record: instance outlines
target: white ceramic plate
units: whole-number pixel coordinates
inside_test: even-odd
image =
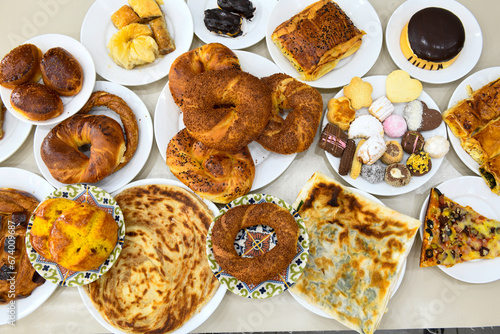
[[[187,3],[193,17],[194,27],[195,34],[205,43],[213,43],[217,42],[223,44],[232,49],[241,49],[249,47],[255,44],[264,38],[266,30],[266,24],[273,9],[278,0],[251,0],[256,9],[254,13],[254,17],[250,20],[243,18],[242,23],[242,28],[243,34],[237,37],[229,37],[224,35],[220,35],[212,32],[207,29],[204,23],[204,11],[207,9],[218,8],[217,4],[217,0],[188,0]]]
[[[162,158],[166,161],[166,149],[171,138],[179,132],[184,126],[181,112],[173,100],[167,83],[161,93],[157,103],[154,119],[155,135],[156,142]],[[296,154],[287,155],[283,155],[267,151],[259,143],[253,142],[248,145],[256,167],[255,176],[251,191],[258,189],[268,184],[277,178],[285,171],[295,158]],[[264,57],[249,52],[241,51],[235,51],[239,59],[242,69],[258,77],[265,77],[280,72],[276,65]]]
[[[0,187],[5,187],[12,188],[28,192],[41,201],[55,189],[45,180],[41,177],[31,172],[22,169],[6,167],[0,168]],[[16,321],[30,314],[44,303],[58,286],[47,281],[44,284],[34,289],[30,296],[15,301],[16,313],[15,319]],[[0,325],[8,324],[12,319],[8,318],[9,313],[8,304],[4,305],[0,305]]]
[[[4,161],[17,151],[22,145],[30,134],[32,127],[33,126],[29,123],[21,121],[15,117],[9,112],[5,112],[3,128],[4,132],[4,137],[0,141],[0,162]]]
[[[475,176],[464,176],[446,181],[435,187],[443,194],[447,197],[463,206],[467,205],[471,207],[476,211],[486,217],[493,219],[500,220],[500,209],[498,196],[492,193],[481,177]],[[469,283],[488,283],[500,279],[500,258],[492,259],[481,259],[460,263],[450,267],[439,265],[438,266],[444,273],[458,280]],[[422,206],[420,214],[420,220],[424,222],[426,212],[429,200],[428,196]],[[420,237],[422,238],[423,232],[421,227],[420,232]]]
[[[12,90],[4,87],[0,87],[1,98],[8,110],[17,118],[22,121],[37,125],[47,125],[59,123],[64,119],[76,113],[87,101],[94,87],[96,78],[94,62],[88,50],[78,41],[66,35],[54,34],[39,35],[25,42],[36,45],[44,54],[49,48],[62,47],[75,57],[82,67],[84,79],[82,87],[79,93],[74,96],[60,96],[64,105],[64,110],[62,114],[57,117],[44,121],[36,121],[30,120],[12,108],[10,101],[10,97]],[[39,83],[44,83],[41,79]]]
[[[349,83],[353,76],[361,77],[369,71],[377,59],[381,50],[383,35],[381,24],[377,13],[368,0],[338,0],[337,3],[342,9],[351,19],[358,29],[365,31],[360,49],[352,55],[340,61],[334,69],[322,77],[314,81],[307,81],[306,83],[314,87],[321,88],[333,88],[343,86]],[[278,25],[292,17],[317,0],[281,0],[274,8],[267,24],[266,41],[268,49],[273,60],[285,73],[295,78],[299,77],[299,73],[271,40],[271,36],[274,30]]]
[[[309,255],[309,236],[305,224],[300,216],[292,206],[281,199],[272,195],[262,194],[247,194],[232,201],[225,206],[215,218],[210,227],[207,238],[206,250],[208,263],[213,273],[222,285],[226,286],[228,290],[242,297],[254,299],[263,299],[275,296],[284,292],[298,280],[306,266]],[[224,270],[217,262],[213,250],[212,233],[215,223],[220,217],[233,208],[242,205],[252,205],[262,203],[273,203],[289,211],[299,227],[299,233],[297,242],[296,253],[286,269],[267,280],[257,284],[249,284],[233,276]],[[235,248],[238,254],[249,254],[254,257],[268,251],[278,243],[277,239],[275,239],[275,234],[263,226],[247,227],[243,234],[237,234],[235,242]],[[259,241],[256,246],[255,241]]]
[[[360,176],[353,180],[349,175],[345,176],[339,175],[348,183],[357,188],[372,194],[377,195],[392,196],[407,193],[418,188],[430,179],[438,170],[444,158],[432,159],[432,168],[428,173],[422,176],[413,176],[408,185],[401,187],[397,187],[391,186],[384,181],[374,184],[369,182]],[[374,100],[381,96],[385,95],[385,84],[387,76],[372,76],[363,78],[363,81],[368,82],[372,85],[373,89],[372,98]],[[444,122],[435,130],[420,132],[426,140],[435,135],[439,135],[446,138],[446,126]],[[439,111],[438,107],[431,97],[423,90],[418,99],[426,103],[430,109],[435,109]],[[334,170],[338,173],[340,158],[337,158],[325,151],[327,158]],[[394,103],[395,110],[394,114],[403,115],[403,110],[407,103]],[[356,116],[369,113],[367,108],[362,108],[356,112]],[[335,95],[335,99],[343,96],[343,89]],[[406,152],[401,163],[405,163],[409,155]],[[325,112],[323,123],[323,128],[328,122]],[[385,140],[396,140],[400,141],[400,138],[392,138],[385,136]]]
[[[146,162],[152,147],[153,137],[153,129],[151,117],[143,101],[133,92],[127,88],[114,83],[97,80],[94,91],[105,91],[109,93],[114,94],[122,98],[134,112],[136,117],[139,129],[139,141],[137,149],[131,160],[122,168],[117,172],[112,174],[100,181],[92,184],[107,191],[112,192],[130,182],[140,171]],[[58,188],[65,185],[53,178],[41,157],[40,150],[43,140],[52,128],[52,126],[38,126],[35,131],[34,144],[34,150],[35,160],[43,176],[53,185]],[[119,116],[114,112],[105,107],[97,107],[93,109],[92,114],[102,114],[110,117],[121,123]]]
[[[314,313],[323,317],[333,319],[333,317],[318,307],[310,303],[304,299],[300,296],[290,291],[290,293],[297,302],[308,310]],[[349,187],[348,189],[352,190],[352,191],[364,196],[371,200],[380,204],[385,205],[379,199],[370,194],[358,189]],[[405,260],[397,281],[396,286],[395,286],[390,298],[392,298],[398,289],[403,279],[404,274],[406,269],[406,265],[407,261]]]
[[[448,108],[452,108],[454,106],[460,101],[468,98],[466,87],[469,86],[475,91],[492,81],[498,79],[500,76],[500,67],[492,67],[490,68],[486,68],[471,75],[462,81],[457,87],[453,93],[448,104]],[[479,164],[464,150],[460,144],[460,140],[452,133],[449,127],[447,127],[449,139],[455,151],[459,157],[464,163],[467,166],[475,173],[479,176]]]
[[[113,34],[118,31],[111,21],[111,15],[122,6],[127,4],[127,0],[97,0],[90,8],[86,15],[82,24],[80,39],[87,48],[95,61],[97,74],[110,81],[124,85],[143,85],[151,83],[160,79],[168,75],[172,62],[181,54],[189,50],[193,36],[193,23],[191,14],[184,0],[173,0],[165,1],[164,5],[160,6],[165,16],[169,33],[175,42],[176,50],[171,53],[157,59],[152,63],[137,67],[131,70],[127,70],[114,63],[110,56],[108,55],[109,51],[107,45]]]
[[[386,30],[386,45],[391,56],[396,65],[407,72],[413,77],[425,82],[438,84],[451,82],[460,78],[467,74],[476,64],[481,54],[483,42],[481,30],[479,25],[472,13],[465,7],[457,1],[453,0],[407,0],[395,10],[388,22]],[[444,8],[452,12],[460,18],[465,29],[466,37],[464,46],[459,56],[453,64],[443,70],[431,71],[418,68],[407,61],[402,52],[400,46],[400,37],[402,29],[410,19],[413,14],[426,7],[439,7]]]
[[[222,300],[225,294],[227,289],[221,284],[217,291],[210,301],[203,307],[199,313],[189,320],[180,328],[171,334],[180,334],[192,332],[194,330],[207,320],[216,309]],[[79,293],[85,305],[94,318],[104,327],[112,333],[126,334],[123,332],[118,330],[112,326],[106,321],[104,319],[93,305],[90,299],[83,288],[79,287]],[[190,191],[189,188],[180,182],[175,180],[165,179],[158,179],[154,178],[152,179],[145,179],[132,182],[113,193],[113,196],[117,196],[122,191],[128,188],[145,185],[156,184],[174,185]],[[212,202],[202,199],[213,213],[214,216],[217,216],[219,212],[218,208]]]

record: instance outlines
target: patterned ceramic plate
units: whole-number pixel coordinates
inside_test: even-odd
[[[119,227],[118,230],[118,239],[115,247],[106,261],[101,266],[96,269],[85,271],[72,271],[64,268],[54,262],[48,260],[36,252],[32,246],[30,240],[30,232],[33,225],[34,216],[32,216],[28,225],[26,236],[26,248],[31,262],[36,271],[44,278],[52,283],[68,287],[80,286],[91,283],[108,271],[117,259],[122,249],[123,243],[125,236],[125,225],[122,211],[114,199],[109,193],[97,187],[86,184],[75,184],[62,187],[56,190],[44,199],[55,198],[66,198],[80,203],[85,202],[98,207],[111,214],[112,214]]]
[[[285,291],[297,281],[301,274],[307,262],[308,256],[309,239],[304,222],[296,211],[289,204],[278,198],[270,195],[260,194],[250,194],[241,197],[233,201],[220,210],[219,214],[214,221],[230,209],[239,205],[252,204],[256,204],[267,202],[276,204],[288,210],[292,215],[299,226],[299,237],[297,243],[297,253],[287,269],[277,275],[272,279],[263,282],[257,285],[249,284],[239,280],[226,272],[218,265],[214,257],[211,238],[214,222],[210,227],[207,238],[207,253],[209,264],[214,274],[224,286],[237,295],[244,297],[258,299],[268,298],[279,294]],[[267,226],[258,225],[239,232],[235,241],[235,248],[238,254],[244,257],[251,257],[256,255],[260,252],[265,253],[274,247],[277,242],[276,236],[273,229]]]

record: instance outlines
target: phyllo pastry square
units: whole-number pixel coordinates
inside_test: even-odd
[[[142,20],[148,21],[155,18],[163,16],[163,14],[158,4],[155,0],[128,0],[128,3],[130,6],[137,14]]]
[[[390,297],[396,286],[405,261],[414,241],[417,231],[421,224],[418,220],[395,211],[354,192],[317,171],[307,182],[300,192],[293,205],[303,219],[308,231],[310,241],[308,262],[302,276],[290,290],[311,304],[316,306],[346,326],[361,333],[370,334],[376,330],[386,309]]]
[[[362,38],[365,32],[358,29],[337,3],[329,0],[321,0],[310,5],[288,20],[282,23],[276,28],[271,36],[272,40],[283,54],[301,74],[300,79],[311,81],[318,79],[336,67],[338,61],[355,53],[362,44]]]

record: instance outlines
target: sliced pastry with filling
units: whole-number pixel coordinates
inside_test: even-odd
[[[361,333],[371,334],[376,330],[385,311],[390,297],[395,288],[404,263],[411,248],[420,225],[420,221],[395,211],[354,192],[317,171],[301,190],[293,205],[303,219],[309,235],[309,259],[302,275],[290,291],[304,299],[309,303],[319,308],[346,326]]]
[[[420,267],[428,267],[438,265],[444,265],[449,267],[462,262],[479,259],[490,259],[500,256],[500,221],[488,218],[480,214],[469,206],[463,206],[447,197],[436,188],[432,188],[425,218],[420,262]]]

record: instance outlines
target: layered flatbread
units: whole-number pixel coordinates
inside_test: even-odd
[[[301,277],[290,290],[308,302],[318,307],[346,326],[361,333],[373,333],[377,328],[383,315],[404,263],[411,248],[421,221],[395,211],[356,193],[317,171],[302,189],[293,205],[305,222],[310,240],[308,263]]]
[[[199,312],[212,297],[220,284],[209,268],[205,248],[207,232],[213,217],[206,205],[190,192],[177,186],[161,185],[148,185],[129,188],[117,195],[116,199],[123,212],[126,226],[126,235],[122,251],[119,258],[111,269],[99,279],[85,288],[93,304],[106,321],[119,330],[130,333],[168,333],[177,329]]]

